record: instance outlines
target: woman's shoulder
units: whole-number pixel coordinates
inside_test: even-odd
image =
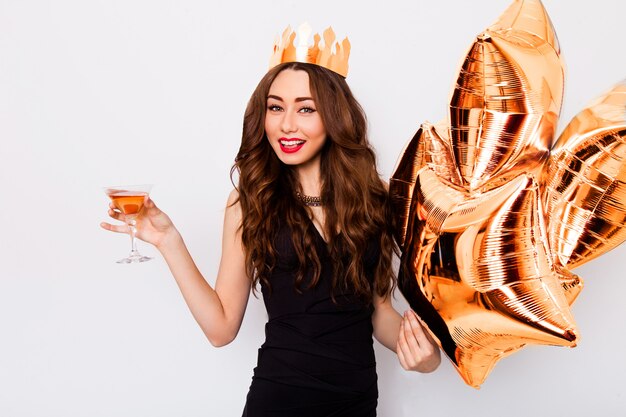
[[[239,204],[239,193],[237,189],[235,187],[230,193],[227,200],[227,206],[234,206],[235,204]]]
[[[238,223],[241,221],[242,215],[242,210],[237,189],[233,189],[230,193],[227,199],[226,208],[226,218]]]

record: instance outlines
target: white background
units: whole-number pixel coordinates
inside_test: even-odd
[[[252,297],[239,337],[221,350],[211,347],[190,315],[162,259],[139,265],[117,265],[112,261],[128,253],[128,238],[103,232],[97,224],[106,218],[107,199],[100,186],[121,183],[154,183],[153,198],[175,221],[203,273],[212,284],[218,265],[224,203],[231,188],[229,170],[239,145],[243,112],[251,92],[265,72],[274,38],[287,25],[308,21],[318,31],[331,23],[341,37],[348,34],[353,46],[348,81],[368,115],[382,177],[389,178],[400,151],[423,120],[442,120],[459,62],[476,35],[497,18],[509,2],[492,0],[452,1],[280,1],[0,0],[0,416],[124,416],[135,417],[240,416],[267,316],[261,301]],[[376,344],[380,397],[379,416],[431,416],[624,415],[626,378],[624,317],[626,246],[621,247],[577,270],[587,285],[573,309],[582,337],[576,349],[531,346],[501,361],[479,391],[465,385],[446,358],[435,374],[404,373],[393,354]],[[617,0],[582,1],[548,0],[544,2],[557,30],[567,67],[565,99],[559,130],[586,103],[626,76],[624,2]],[[155,249],[140,243],[141,251],[157,256]]]

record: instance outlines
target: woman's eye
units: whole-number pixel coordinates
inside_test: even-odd
[[[301,109],[300,108],[300,112],[305,113],[314,113],[316,110],[310,107],[305,107]]]
[[[268,105],[268,110],[273,112],[278,111],[282,110],[281,109],[281,107],[277,105]]]

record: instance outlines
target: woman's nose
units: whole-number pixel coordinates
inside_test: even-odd
[[[283,115],[283,117],[281,121],[281,130],[286,133],[291,132],[297,131],[297,127],[294,113],[289,111],[286,111]]]

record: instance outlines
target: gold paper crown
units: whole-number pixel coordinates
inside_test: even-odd
[[[297,33],[289,25],[284,31],[281,38],[277,38],[274,45],[274,51],[270,61],[270,69],[282,63],[291,62],[298,62],[314,64],[328,69],[345,77],[347,76],[348,70],[348,62],[350,51],[350,43],[347,37],[340,43],[336,41],[336,35],[331,27],[327,28],[323,34],[323,43],[320,43],[321,38],[319,34],[314,34],[314,43],[311,47],[309,44],[309,38],[312,31],[311,26],[304,22],[298,29]],[[294,43],[297,34],[299,42],[297,46]]]

